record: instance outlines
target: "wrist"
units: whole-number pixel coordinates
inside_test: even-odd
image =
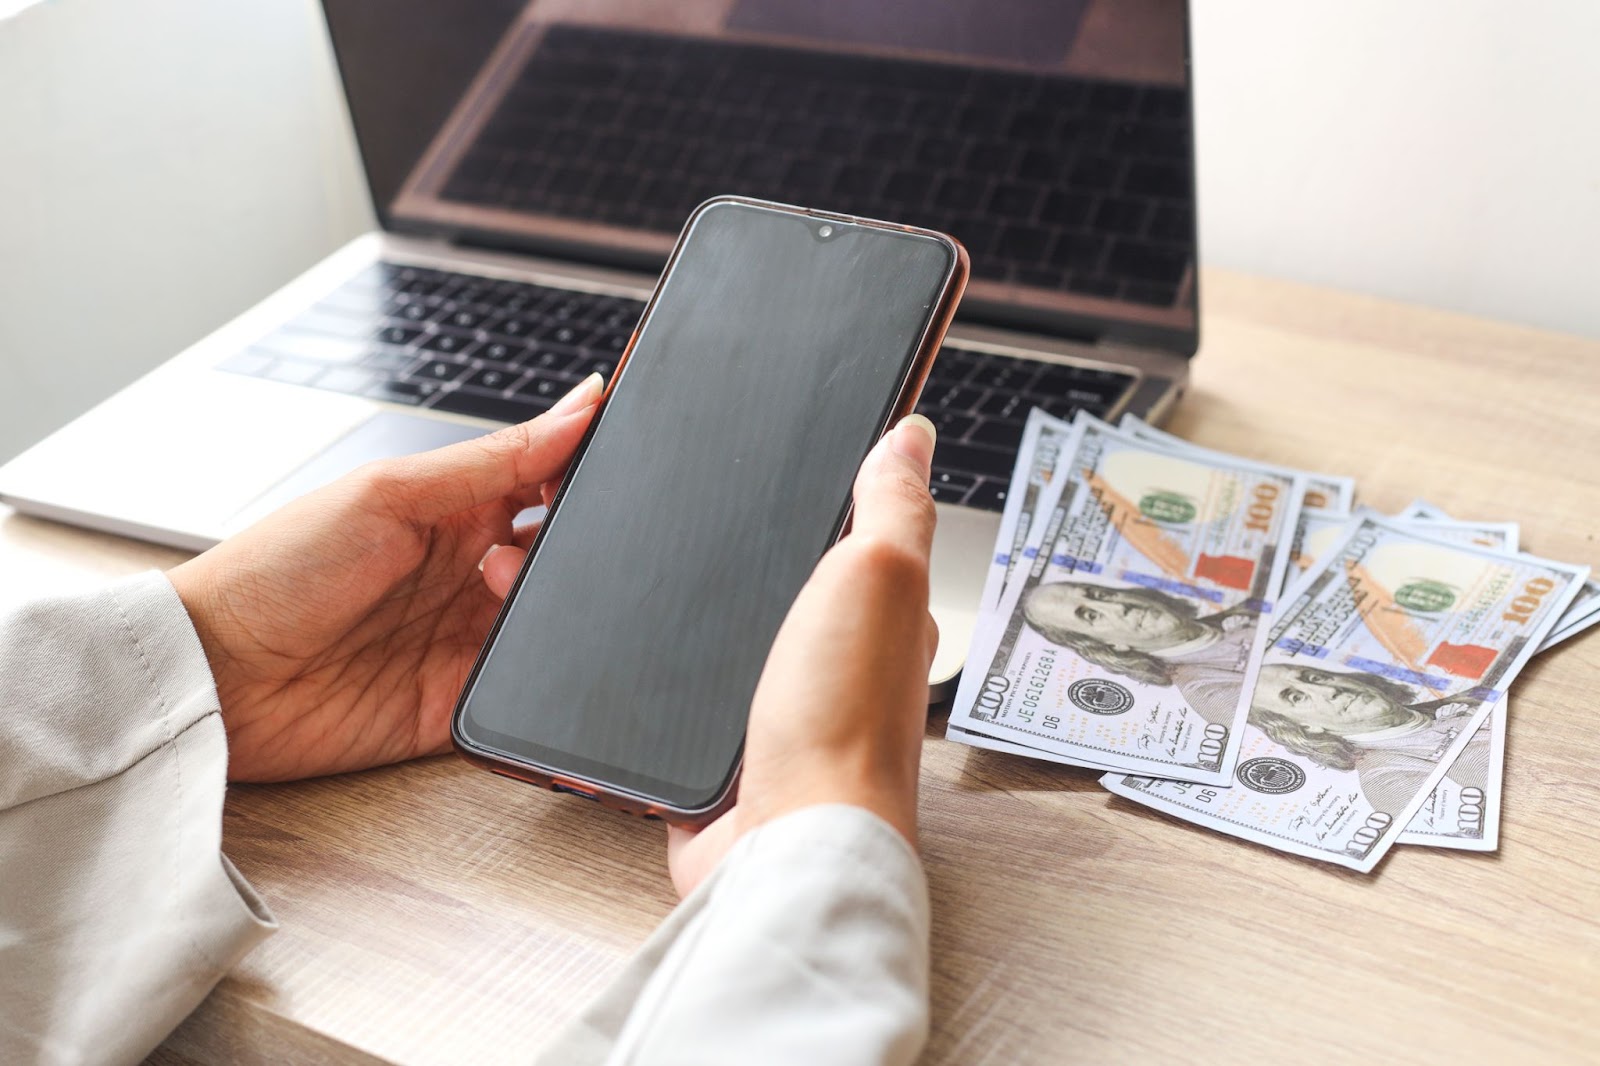
[[[225,687],[223,673],[225,662],[220,641],[211,620],[206,584],[202,574],[200,556],[167,570],[166,576],[176,592],[181,603],[198,638],[220,697]]]
[[[225,598],[218,593],[208,573],[208,559],[203,554],[167,571],[166,576],[176,592],[198,639],[216,691],[220,717],[223,723],[229,748],[229,773],[231,780],[250,773],[255,761],[248,738],[241,739],[241,704],[245,703],[237,675],[239,656],[229,648],[224,629]]]
[[[878,817],[896,830],[912,848],[916,848],[918,838],[916,791],[914,784],[909,788],[864,780],[844,781],[836,778],[813,785],[796,784],[747,807],[748,824],[743,828],[750,829],[800,811],[818,807],[841,805],[862,809]]]

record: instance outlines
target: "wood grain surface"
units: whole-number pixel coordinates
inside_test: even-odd
[[[924,761],[921,840],[934,900],[933,1032],[925,1063],[1190,1062],[1448,1063],[1600,1061],[1593,1005],[1600,1000],[1600,701],[1600,637],[1587,634],[1537,660],[1514,687],[1501,852],[1486,856],[1400,846],[1371,876],[1357,875],[1208,833],[1103,793],[1092,774],[945,743],[942,712],[932,718]],[[274,908],[283,929],[243,963],[149,1061],[157,1063],[504,1063],[524,1061],[608,979],[672,906],[659,827],[485,774],[450,757],[296,785],[234,787],[226,807],[226,849]],[[1204,277],[1205,334],[1191,389],[1169,427],[1204,445],[1357,477],[1361,500],[1390,510],[1421,494],[1462,517],[1520,520],[1530,551],[1600,566],[1600,344],[1296,285],[1212,272]],[[0,600],[173,562],[176,554],[12,515],[0,522]]]

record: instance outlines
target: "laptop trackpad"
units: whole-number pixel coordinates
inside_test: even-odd
[[[246,527],[290,501],[325,485],[361,465],[370,461],[426,451],[483,435],[491,430],[479,427],[385,411],[364,422],[296,469],[232,517],[227,524],[230,533]]]

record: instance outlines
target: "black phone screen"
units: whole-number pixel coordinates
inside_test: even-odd
[[[752,696],[770,646],[790,605],[844,521],[855,471],[884,427],[954,266],[955,246],[937,238],[735,201],[713,201],[695,214],[585,447],[562,489],[462,701],[457,731],[470,745],[692,811],[717,800],[737,767]]]

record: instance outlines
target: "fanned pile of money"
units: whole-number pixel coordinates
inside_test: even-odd
[[[1585,568],[1520,553],[1517,523],[1458,521],[1420,500],[1396,517],[1355,506],[1353,479],[1265,464],[1195,446],[1127,416],[1119,427],[1082,415],[1069,424],[1035,409],[1028,420],[984,594],[982,616],[949,718],[948,738],[980,747],[1107,771],[1100,781],[1109,791],[1196,824],[1285,851],[1368,873],[1395,843],[1487,851],[1497,848],[1508,686],[1532,657],[1600,620],[1600,588]]]

